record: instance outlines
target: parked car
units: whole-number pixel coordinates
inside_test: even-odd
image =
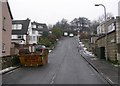
[[[68,36],[68,32],[64,32],[64,35],[65,37]]]
[[[71,33],[70,32],[69,37],[73,37],[74,35],[75,34]]]

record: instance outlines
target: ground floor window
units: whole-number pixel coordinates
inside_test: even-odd
[[[2,43],[2,53],[5,53],[5,43]]]

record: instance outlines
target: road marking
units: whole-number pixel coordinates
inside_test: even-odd
[[[52,80],[50,84],[53,84],[56,77],[56,72],[53,76]]]
[[[113,85],[114,83],[110,78],[106,77]]]
[[[53,81],[49,84],[53,84],[55,82]]]

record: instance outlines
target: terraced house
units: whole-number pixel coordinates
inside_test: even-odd
[[[11,12],[9,4],[7,0],[2,0],[4,1],[0,0],[0,57],[3,56],[11,55],[10,54],[11,41],[11,37],[12,25],[12,21],[13,17]]]
[[[105,22],[99,25],[97,29],[97,33],[100,35],[98,39],[96,41],[97,46],[99,50],[98,53],[97,57],[98,55],[99,57],[101,56],[101,58],[115,62],[118,61],[120,61],[119,53],[120,45],[119,47],[120,38],[119,40],[120,36],[120,17],[115,17],[117,18],[112,17],[114,18],[109,19]],[[100,55],[100,53],[103,54],[103,55]],[[100,51],[102,52],[99,52]]]

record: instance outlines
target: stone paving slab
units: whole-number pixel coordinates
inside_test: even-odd
[[[102,75],[112,84],[119,84],[120,80],[119,82],[120,76],[119,72],[118,74],[119,70],[119,66],[117,67],[116,67],[112,64],[102,59],[101,59],[94,57],[90,57],[83,55],[82,55],[87,62],[88,60],[89,64],[90,64]]]

